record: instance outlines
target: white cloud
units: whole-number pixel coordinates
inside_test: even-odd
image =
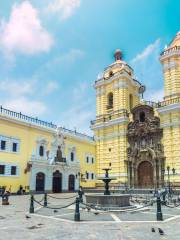
[[[7,92],[5,93],[11,96],[21,96],[25,94],[29,94],[33,92],[34,89],[33,88],[34,82],[32,81],[33,82],[28,81],[20,82],[13,80],[3,80],[5,81],[0,81],[0,91],[2,91]]]
[[[149,58],[149,54],[150,55],[158,48],[159,48],[160,43],[160,39],[158,39],[153,43],[148,45],[142,52],[137,54],[134,59],[131,60],[131,63],[136,63],[140,61],[144,61],[148,56]]]
[[[162,101],[164,96],[164,90],[163,88],[161,89],[147,91],[147,93],[145,93],[145,95],[146,99],[154,102]]]
[[[3,107],[10,109],[14,111],[21,112],[24,114],[30,115],[35,116],[33,115],[39,116],[47,112],[47,108],[46,105],[42,99],[41,101],[41,97],[44,97],[53,92],[58,88],[58,84],[54,81],[48,81],[42,88],[42,86],[41,82],[37,79],[26,80],[22,81],[18,80],[19,81],[12,79],[14,80],[8,80],[0,81],[0,90],[1,94],[0,103]]]
[[[33,7],[29,1],[24,1],[18,5],[13,5],[12,11],[8,22],[4,21],[6,20],[1,21],[0,32],[0,46],[7,56],[13,53],[18,52],[29,55],[38,53],[42,52],[46,52],[50,49],[53,44],[53,39],[51,35],[44,29],[38,16],[38,11]]]
[[[50,94],[59,88],[58,83],[54,81],[49,81],[44,87],[42,90],[42,94],[45,95],[46,95]]]
[[[56,68],[63,68],[67,66],[69,68],[70,65],[73,64],[79,59],[83,58],[85,54],[82,50],[78,49],[71,49],[66,53],[61,55],[50,60],[44,65],[38,69],[37,75],[42,74],[44,75],[44,72],[47,71],[48,73],[56,70]]]
[[[95,115],[94,110],[95,99],[88,97],[89,95],[89,87],[87,83],[85,82],[80,82],[73,90],[72,88],[71,99],[71,104],[67,111],[62,114],[60,119],[59,122],[62,126],[64,126],[68,128],[76,128],[77,130],[87,134],[91,135],[93,134],[89,127],[90,125],[90,120],[92,120],[93,119]]]
[[[71,16],[80,5],[80,0],[51,0],[51,3],[47,6],[46,10],[47,12],[51,12],[58,13],[60,17],[60,19],[66,19]]]
[[[37,114],[38,116],[42,114],[47,110],[45,105],[44,103],[40,101],[30,100],[28,98],[21,96],[23,97],[15,98],[17,99],[12,99],[5,101],[2,103],[3,107],[10,109],[14,111],[21,112],[24,114],[35,116],[33,115]]]

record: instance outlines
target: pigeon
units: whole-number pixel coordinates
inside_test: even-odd
[[[26,215],[26,219],[32,218],[30,216]]]
[[[45,225],[41,223],[37,224],[39,226]]]
[[[54,213],[57,213],[59,211],[55,210],[54,209]]]
[[[151,231],[154,232],[155,232],[155,230],[152,226]]]
[[[98,215],[100,213],[98,212],[94,212],[95,215]]]
[[[87,206],[87,210],[89,213],[91,209],[88,207]]]
[[[164,231],[160,228],[158,228],[159,232],[160,235],[164,235]]]

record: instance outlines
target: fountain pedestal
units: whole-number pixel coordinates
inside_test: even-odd
[[[109,182],[110,184],[111,180],[115,180],[117,178],[109,177],[108,171],[109,173],[110,168],[106,168],[102,170],[106,171],[105,172],[105,177],[98,178],[98,179],[103,181],[105,185],[103,186],[105,187],[104,194],[91,194],[85,195],[86,197],[86,203],[88,204],[97,206],[102,208],[113,209],[117,209],[127,207],[131,206],[130,205],[130,195],[126,194],[111,194],[109,190]]]
[[[101,208],[116,209],[128,207],[130,206],[130,195],[126,194],[114,194],[110,195],[96,194],[89,194],[87,195],[86,196],[86,201],[89,205],[93,205],[101,207]]]

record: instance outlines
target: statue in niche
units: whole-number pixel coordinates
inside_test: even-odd
[[[62,147],[58,146],[57,153],[56,152],[55,162],[62,162],[63,161],[61,148]]]

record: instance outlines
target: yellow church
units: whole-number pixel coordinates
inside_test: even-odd
[[[174,187],[180,186],[180,32],[178,32],[167,48],[161,53],[159,58],[163,68],[165,96],[163,102],[147,102],[141,98],[145,88],[140,82],[135,79],[133,69],[123,60],[121,51],[117,49],[114,55],[114,62],[104,69],[103,75],[95,81],[94,86],[96,93],[96,119],[91,122],[91,128],[94,132],[94,138],[81,133],[60,127],[50,123],[34,118],[0,107],[0,188],[4,187],[11,192],[16,192],[22,189],[27,192],[62,192],[78,190],[80,185],[86,188],[94,188],[102,186],[101,181],[97,179],[103,176],[105,167],[111,168],[110,175],[116,179],[111,182],[114,187],[149,188],[158,188],[166,186],[170,179]]]

